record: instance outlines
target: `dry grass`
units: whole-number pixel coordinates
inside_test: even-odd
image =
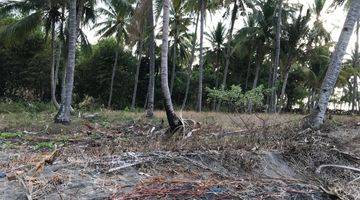
[[[264,113],[250,114],[228,113],[216,112],[202,112],[200,113],[192,111],[186,111],[179,114],[178,112],[179,116],[185,119],[191,119],[201,123],[204,125],[216,125],[220,126],[224,129],[231,131],[235,131],[240,130],[246,128],[250,129],[251,128],[260,127],[264,125],[264,123],[268,126],[274,125],[279,123],[283,123],[297,121],[301,120],[305,115],[291,114],[268,114]],[[165,119],[165,113],[158,110],[155,114],[156,117]]]

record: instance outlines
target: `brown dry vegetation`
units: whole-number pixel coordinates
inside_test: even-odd
[[[164,113],[156,111],[155,118],[147,120],[142,113],[105,111],[101,111],[94,117],[86,114],[74,119],[71,126],[52,124],[53,113],[42,113],[33,115],[23,114],[4,114],[0,116],[0,133],[17,133],[11,137],[6,134],[1,138],[0,171],[6,172],[7,178],[0,179],[0,199],[74,199],[74,197],[81,199],[330,199],[334,198],[351,199],[359,199],[359,180],[355,180],[360,174],[354,171],[328,167],[319,173],[314,172],[322,164],[334,164],[360,168],[360,116],[332,116],[322,130],[316,132],[301,129],[301,119],[305,116],[289,114],[275,115],[261,114],[251,115],[241,114],[185,112],[181,115],[186,123],[185,129],[180,130],[171,138],[164,137],[167,128]],[[190,120],[184,119],[191,119],[201,124],[197,124]]]

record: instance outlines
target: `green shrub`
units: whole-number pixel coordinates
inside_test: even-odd
[[[220,101],[231,106],[237,110],[238,111],[246,110],[246,109],[250,102],[251,102],[254,107],[259,107],[263,106],[264,98],[264,94],[266,91],[262,85],[254,89],[250,90],[246,92],[243,92],[240,86],[232,85],[230,89],[228,90],[222,90],[206,88],[209,97],[209,101]]]

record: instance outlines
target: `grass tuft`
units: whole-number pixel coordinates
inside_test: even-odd
[[[21,132],[13,132],[15,133],[7,132],[1,132],[0,135],[0,139],[8,139],[19,138],[23,136],[23,133]]]

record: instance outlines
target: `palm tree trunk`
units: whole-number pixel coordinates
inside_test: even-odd
[[[199,16],[199,12],[198,11],[195,25],[195,33],[192,39],[192,43],[191,56],[188,65],[188,69],[186,85],[185,95],[183,101],[182,105],[181,110],[185,110],[184,109],[186,105],[187,100],[190,86],[191,78],[191,68],[193,64],[193,62],[195,58],[195,53],[196,43],[198,27]]]
[[[170,84],[170,93],[173,94],[174,80],[175,80],[176,72],[176,68],[177,52],[177,48],[176,50],[177,44],[178,29],[175,21],[175,32],[176,32],[174,37],[173,52],[173,58],[172,62],[173,62],[171,77]]]
[[[154,114],[154,98],[155,78],[155,58],[156,60],[155,53],[155,41],[154,26],[153,5],[153,1],[150,1],[150,4],[148,14],[148,21],[150,29],[149,42],[149,55],[150,59],[149,66],[149,80],[147,96],[147,117],[152,117]]]
[[[227,78],[228,70],[230,62],[231,52],[232,51],[230,43],[232,41],[232,37],[234,25],[235,22],[238,9],[237,1],[234,1],[234,7],[232,12],[230,29],[229,30],[228,34],[228,38],[226,50],[225,62],[225,66],[223,78],[222,84],[221,87],[223,91],[226,87]],[[219,102],[218,105],[218,107],[220,106],[221,102]],[[217,108],[218,111],[219,108]]]
[[[69,22],[68,24],[69,28],[68,33],[69,31],[68,48],[68,54],[66,74],[66,88],[64,104],[61,105],[58,113],[55,118],[55,122],[57,123],[61,123],[66,124],[70,123],[70,117],[72,97],[74,77],[74,73],[76,53],[77,26],[76,19],[76,0],[69,0]]]
[[[262,48],[258,46],[257,49],[255,61],[256,68],[255,71],[255,75],[253,83],[252,89],[255,89],[257,86],[259,77],[260,69],[263,59],[264,56],[261,50],[259,49]],[[251,101],[248,104],[248,111],[250,114],[253,110],[253,105]]]
[[[281,91],[280,98],[280,104],[281,104],[279,109],[278,112],[281,112],[281,110],[285,105],[285,94],[288,81],[288,79],[292,63],[292,58],[289,54],[287,61],[286,66],[284,77],[284,78]]]
[[[290,71],[290,66],[288,66],[285,73],[283,82],[281,92],[280,98],[281,104],[281,109],[280,107],[279,112],[281,112],[281,110],[285,105],[285,96],[286,88],[287,84]]]
[[[250,55],[248,63],[246,76],[245,85],[245,90],[249,89],[248,88],[249,82],[250,73],[251,65],[251,57]]]
[[[163,3],[163,34],[161,52],[161,85],[164,98],[165,102],[165,108],[169,125],[170,127],[171,132],[175,130],[177,128],[182,125],[182,123],[178,116],[176,114],[173,107],[171,96],[168,83],[168,46],[169,24],[169,0],[164,0]]]
[[[357,108],[359,102],[357,102],[358,98],[358,81],[357,76],[355,73],[353,80],[353,92],[352,99],[352,112],[354,112],[358,109]],[[359,67],[359,31],[359,24],[360,26],[359,18],[356,24],[356,28],[355,32],[356,34],[355,51],[355,56],[353,64],[353,68],[355,68]]]
[[[64,104],[65,103],[66,89],[66,67],[67,69],[66,65],[64,65],[63,70],[62,78],[61,93],[61,104]]]
[[[253,83],[252,89],[255,89],[257,86],[259,77],[260,69],[262,62],[263,56],[261,52],[261,50],[258,50],[256,58],[256,66],[255,75]]]
[[[204,71],[203,66],[204,63],[203,58],[203,40],[204,32],[205,14],[205,0],[201,0],[201,19],[200,24],[201,22],[200,29],[200,46],[199,71],[199,86],[198,90],[197,107],[197,111],[200,112],[202,111],[202,100],[203,82],[203,75]]]
[[[215,98],[212,103],[212,110],[215,111],[219,111],[221,103],[220,100],[218,103]],[[219,75],[218,71],[214,71],[215,79],[215,88],[218,89],[219,87],[219,77],[218,73]],[[218,69],[218,65],[217,63],[215,69]],[[221,88],[222,90],[224,89],[222,88]]]
[[[140,39],[139,42],[138,51],[139,53],[138,58],[139,56],[138,61],[138,63],[137,64],[135,77],[134,88],[133,93],[131,106],[131,110],[134,111],[135,107],[137,91],[138,87],[139,73],[141,64],[142,54],[142,39]]]
[[[51,22],[51,42],[52,54],[51,71],[51,98],[52,102],[56,108],[57,109],[61,108],[60,107],[59,103],[57,102],[56,95],[56,88],[55,73],[56,57],[57,57],[56,53],[55,40],[55,23],[53,22]]]
[[[56,57],[55,75],[55,85],[56,87],[59,83],[59,73],[60,65],[61,57],[62,43],[63,42],[59,41],[57,46]]]
[[[281,22],[282,10],[282,6],[283,0],[279,0],[278,4],[277,21],[276,27],[275,48],[275,60],[273,68],[271,85],[272,89],[270,101],[270,112],[275,114],[277,105],[276,98],[276,93],[277,95],[276,88],[276,84],[278,76],[278,71],[280,63],[280,59],[281,37]]]
[[[337,44],[331,58],[331,61],[321,87],[319,98],[317,104],[311,114],[309,121],[306,125],[317,129],[323,124],[325,119],[325,115],[330,97],[332,93],[339,75],[341,68],[342,60],[346,52],[347,47],[354,28],[355,23],[359,20],[360,14],[360,0],[353,0],[351,3],[349,12],[348,13],[340,36]]]
[[[115,58],[113,66],[111,78],[110,89],[108,103],[108,108],[111,108],[112,99],[113,95],[114,82],[116,71],[116,69],[118,64],[119,48],[119,42],[117,42],[116,47],[115,54]]]

